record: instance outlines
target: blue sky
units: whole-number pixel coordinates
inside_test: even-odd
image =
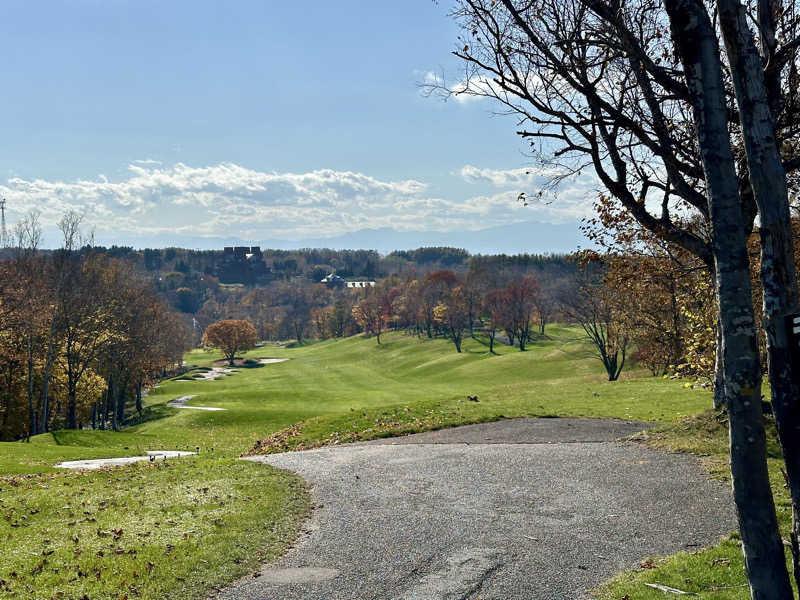
[[[66,208],[84,210],[100,241],[137,245],[138,237],[177,243],[183,238],[239,238],[255,240],[325,238],[363,229],[390,227],[403,231],[482,229],[518,221],[573,222],[592,204],[589,179],[569,183],[562,202],[524,208],[515,201],[518,192],[536,192],[539,173],[527,173],[530,162],[514,133],[515,119],[492,115],[488,100],[442,100],[421,96],[418,86],[431,71],[458,82],[459,63],[449,55],[458,34],[445,2],[249,2],[88,0],[6,1],[0,4],[0,35],[4,54],[0,103],[4,135],[0,150],[0,191],[8,199],[10,222],[36,204],[48,230]]]

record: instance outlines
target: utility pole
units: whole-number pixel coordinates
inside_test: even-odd
[[[8,237],[6,225],[5,212],[6,201],[4,197],[0,201],[0,248],[4,248],[7,247],[9,242]]]

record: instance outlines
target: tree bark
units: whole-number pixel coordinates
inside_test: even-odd
[[[112,431],[118,431],[119,427],[118,418],[118,404],[119,398],[118,391],[119,385],[117,379],[111,376],[110,381],[112,382],[109,391],[111,398],[111,405]]]
[[[760,366],[752,305],[746,238],[733,156],[727,124],[727,111],[719,50],[714,30],[703,4],[694,0],[666,0],[673,39],[684,67],[708,191],[719,315],[723,343],[722,360],[725,379],[725,398],[728,406],[732,481],[746,570],[752,598],[756,600],[786,600],[793,598],[781,538],[779,533],[766,462],[766,442],[760,398],[761,381]]]
[[[143,409],[142,402],[142,389],[143,385],[142,381],[138,381],[136,385],[136,410],[140,417]]]
[[[126,371],[126,375],[120,377],[122,378],[117,391],[118,399],[116,403],[117,413],[117,423],[121,426],[125,421],[126,394],[128,385],[129,377]]]
[[[716,328],[715,370],[714,375],[713,402],[713,408],[717,410],[725,409],[724,373],[723,364],[723,355],[724,347],[722,333],[722,325],[718,318]]]
[[[49,330],[45,363],[42,376],[42,385],[40,391],[40,416],[39,427],[36,433],[43,433],[48,430],[49,410],[49,386],[53,363],[55,359],[55,351],[56,323],[57,309],[54,307]]]
[[[67,408],[67,429],[77,429],[77,417],[76,413],[77,405],[77,389],[78,377],[74,370],[71,360],[70,361],[71,354],[69,350],[69,343],[66,351],[68,365],[67,366],[68,399]]]
[[[38,432],[37,415],[34,404],[34,383],[33,376],[34,362],[33,333],[29,330],[27,341],[27,385],[28,405],[29,417],[28,438]]]
[[[800,514],[800,403],[798,399],[797,373],[793,373],[791,358],[791,324],[787,316],[798,311],[798,299],[786,176],[777,144],[774,123],[764,78],[762,61],[747,23],[744,7],[736,0],[717,0],[721,28],[730,64],[744,141],[749,177],[760,216],[761,278],[763,293],[764,326],[766,333],[772,407],[783,452],[794,515]],[[800,526],[794,518],[793,532],[800,535]],[[760,19],[771,19],[769,12],[760,11]]]

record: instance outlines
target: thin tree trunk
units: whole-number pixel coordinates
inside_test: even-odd
[[[124,425],[125,420],[126,396],[129,378],[126,371],[126,375],[122,377],[118,391],[117,414],[117,421],[119,425]]]
[[[142,381],[138,381],[136,385],[136,410],[140,417],[143,409],[142,404],[142,388],[143,386]]]
[[[118,420],[119,385],[115,378],[112,378],[112,387],[110,388],[111,402],[112,400],[111,409],[111,417],[112,423],[111,423],[113,431],[118,431],[119,427]]]
[[[100,421],[100,429],[105,429],[105,424],[108,417],[108,409],[113,388],[113,378],[111,365],[109,361],[109,367],[107,383],[107,387],[103,396],[103,402]]]
[[[67,422],[67,429],[77,429],[77,418],[76,414],[77,404],[77,389],[78,377],[74,370],[72,363],[69,360],[69,350],[67,350],[68,358],[67,378],[68,382]]]
[[[77,429],[77,408],[76,403],[77,399],[76,397],[77,391],[74,384],[70,384],[68,395],[67,418],[67,429]]]
[[[42,378],[42,384],[40,392],[40,411],[41,419],[37,433],[43,433],[48,430],[49,410],[49,386],[53,363],[55,358],[55,346],[57,309],[54,307],[51,317],[51,322],[49,330],[46,355]]]
[[[34,361],[33,334],[29,330],[27,342],[27,387],[28,405],[29,415],[28,438],[38,432],[37,418],[34,402],[34,384],[33,375]]]
[[[749,275],[749,262],[736,173],[727,122],[727,111],[719,50],[714,29],[704,6],[692,0],[665,0],[673,37],[682,60],[696,124],[698,141],[709,195],[719,319],[721,324],[723,347],[722,356],[729,421],[732,484],[752,600],[789,600],[792,596],[781,537],[779,533],[766,462],[766,442],[760,398],[761,378]]]

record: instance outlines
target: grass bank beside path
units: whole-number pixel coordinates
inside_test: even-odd
[[[706,549],[687,547],[685,551],[669,557],[644,557],[639,569],[622,573],[595,591],[598,600],[660,600],[674,595],[646,585],[657,584],[693,594],[707,600],[748,600],[750,596],[745,574],[739,536],[734,534],[716,546]],[[708,411],[660,425],[637,436],[638,441],[652,447],[671,452],[691,453],[697,455],[713,477],[721,481],[730,482],[727,423],[723,416]],[[791,501],[781,471],[783,462],[773,419],[769,416],[766,421],[768,437],[768,463],[772,490],[776,504],[776,509],[783,537],[788,540],[791,524]],[[791,574],[790,555],[787,547],[787,567]]]
[[[375,339],[357,336],[293,348],[269,345],[246,354],[250,362],[214,382],[192,378],[222,357],[200,351],[187,353],[186,361],[199,369],[161,384],[147,396],[141,421],[120,431],[61,431],[32,438],[30,443],[0,443],[0,535],[9,549],[0,568],[0,597],[73,598],[79,589],[90,598],[195,598],[279,555],[296,535],[309,508],[308,492],[296,476],[234,459],[246,451],[272,452],[518,416],[573,416],[630,418],[677,428],[681,418],[699,414],[712,403],[708,392],[684,388],[683,382],[650,378],[643,370],[625,369],[622,381],[607,383],[600,362],[590,356],[576,328],[554,326],[526,352],[499,345],[495,356],[479,341],[467,339],[461,355],[444,339],[427,340],[390,333],[377,345]],[[200,448],[199,456],[90,473],[65,472],[53,466],[62,460],[138,455],[149,449],[194,450]],[[194,394],[188,405],[225,408],[216,412],[166,407],[171,399]],[[289,358],[286,362],[260,365],[260,358]]]
[[[292,541],[309,509],[304,481],[289,473],[231,459],[199,459],[137,464],[98,472],[74,472],[0,478],[0,534],[3,538],[3,560],[0,569],[0,598],[128,599],[139,598],[203,599],[210,589],[257,570],[262,562],[275,560]]]

